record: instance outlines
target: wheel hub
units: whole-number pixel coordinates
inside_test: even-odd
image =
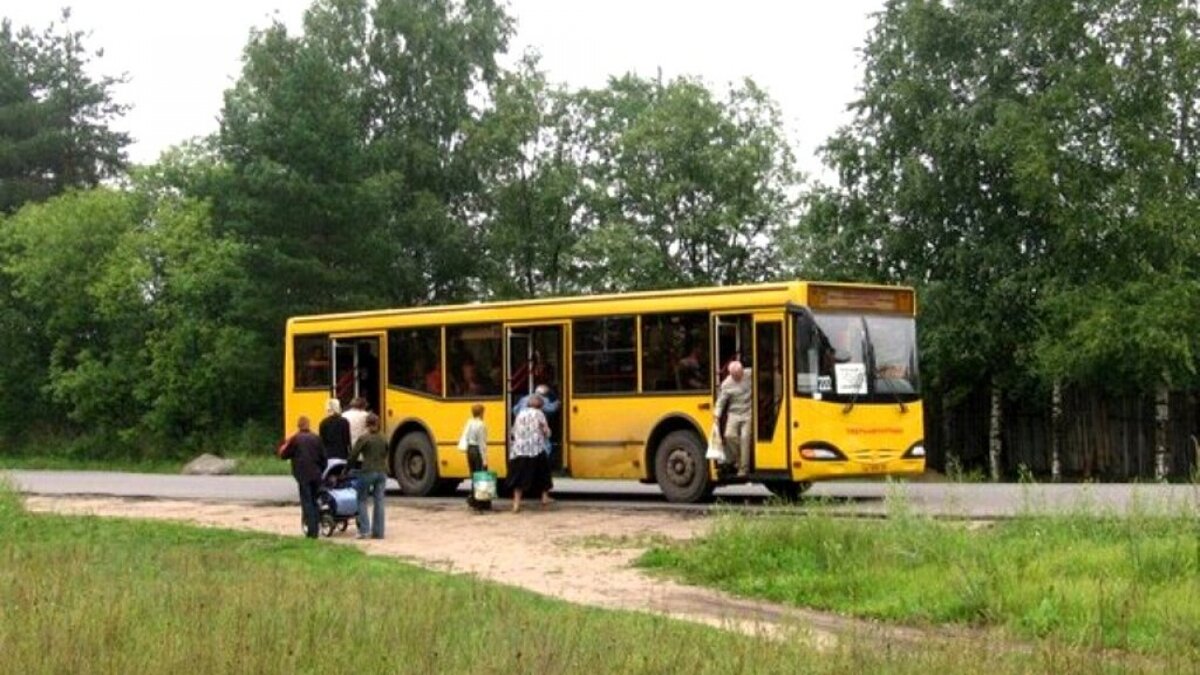
[[[689,453],[684,448],[673,448],[668,455],[667,465],[671,482],[680,486],[687,486],[693,481],[695,472],[695,466]]]
[[[406,465],[408,474],[413,477],[418,479],[423,476],[425,469],[425,462],[423,456],[418,452],[413,452],[408,455]]]

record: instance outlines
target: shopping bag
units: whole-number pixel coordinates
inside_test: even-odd
[[[477,502],[487,502],[496,498],[497,490],[497,477],[495,473],[491,471],[477,471],[472,474],[472,495]]]
[[[723,462],[727,459],[718,427],[714,424],[709,437],[708,447],[705,455],[705,459],[714,461]]]

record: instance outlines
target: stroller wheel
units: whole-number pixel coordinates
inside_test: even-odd
[[[344,532],[347,530],[349,521],[347,520],[342,520],[339,524],[339,530],[340,532]]]
[[[323,515],[321,519],[320,526],[321,534],[326,537],[332,537],[336,527],[336,520],[335,522],[331,516]]]

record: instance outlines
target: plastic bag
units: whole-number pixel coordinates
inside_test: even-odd
[[[495,473],[490,471],[477,471],[472,474],[472,495],[477,502],[488,502],[496,498],[497,490],[497,477]]]
[[[721,438],[718,426],[715,423],[710,434],[708,446],[705,456],[705,460],[724,462],[726,458],[723,442]]]

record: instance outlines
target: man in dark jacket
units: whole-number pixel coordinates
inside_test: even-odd
[[[341,413],[340,401],[335,398],[330,398],[327,403],[326,409],[327,415],[320,424],[318,432],[328,458],[346,459],[351,445],[351,431],[349,421]]]
[[[326,461],[325,451],[321,439],[311,431],[309,418],[302,416],[297,420],[297,432],[287,440],[280,454],[281,459],[290,459],[293,475],[298,485],[306,536],[310,538],[317,538],[319,529],[319,510],[316,499]]]

